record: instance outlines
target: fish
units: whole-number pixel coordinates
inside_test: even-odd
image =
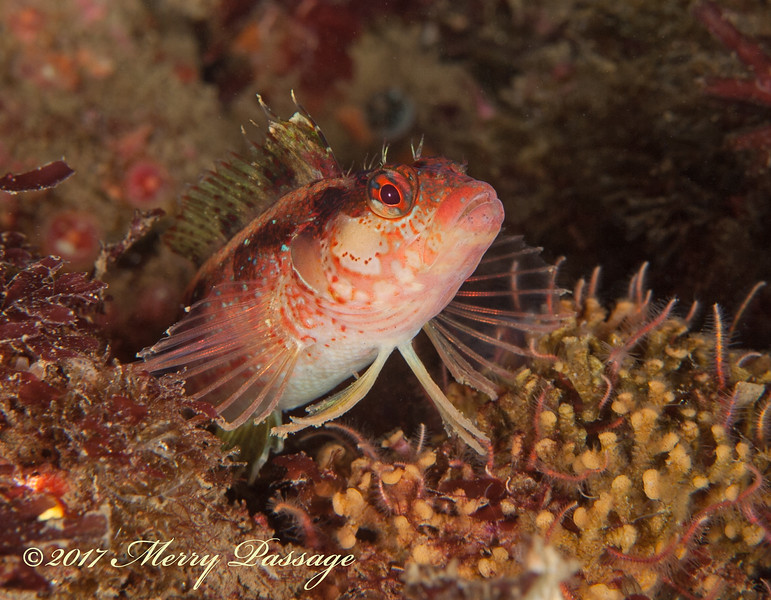
[[[505,210],[492,185],[468,176],[464,165],[442,157],[424,157],[414,148],[411,162],[389,163],[384,150],[380,163],[358,171],[341,169],[319,127],[293,97],[298,110],[288,119],[280,119],[257,97],[269,121],[264,143],[250,143],[249,155],[235,155],[218,165],[184,193],[175,223],[163,236],[168,245],[200,266],[188,289],[186,314],[156,344],[138,354],[147,370],[156,374],[176,372],[184,379],[186,394],[215,408],[218,424],[227,431],[262,422],[307,404],[305,415],[272,422],[271,434],[282,439],[305,428],[319,426],[344,414],[368,394],[391,354],[399,352],[439,412],[447,429],[480,454],[485,454],[490,438],[449,401],[413,348],[413,339],[423,329],[454,378],[494,398],[501,391],[500,380],[510,374],[500,356],[528,356],[531,352],[521,342],[523,333],[552,328],[559,318],[555,304],[562,292],[554,283],[556,267],[542,263],[523,267],[541,250],[527,247],[520,236],[500,236]]]

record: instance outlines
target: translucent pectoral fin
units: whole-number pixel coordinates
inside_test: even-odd
[[[571,315],[561,312],[559,299],[566,291],[556,286],[557,265],[548,265],[539,256],[540,249],[526,246],[520,237],[501,236],[493,244],[472,276],[466,280],[454,298],[443,310],[423,327],[455,379],[495,398],[500,383],[512,380],[511,367],[521,364],[522,359],[533,355],[528,345],[528,336],[537,336],[557,329]]]
[[[139,357],[144,359],[144,367],[152,373],[180,372],[185,381],[185,389],[192,399],[210,403],[220,416],[219,423],[224,430],[233,430],[251,420],[260,422],[275,409],[282,397],[299,355],[299,348],[285,339],[281,331],[270,323],[267,305],[268,297],[260,287],[247,283],[217,285],[210,296],[192,306],[185,318],[168,330],[167,336],[152,347],[141,352]]]
[[[280,437],[284,437],[310,426],[318,427],[328,421],[340,416],[349,410],[367,394],[376,380],[393,348],[381,349],[374,361],[362,375],[343,390],[323,400],[312,405],[307,410],[309,417],[291,417],[292,422],[272,429],[271,433]]]
[[[486,394],[492,399],[496,399],[498,395],[496,384],[480,372],[463,356],[459,350],[464,350],[472,357],[482,361],[486,360],[476,353],[450,334],[439,324],[432,320],[424,325],[423,329],[437,350],[444,364],[449,370],[456,381],[472,387]],[[490,367],[497,367],[494,363],[486,361]],[[508,374],[502,369],[504,375]]]
[[[430,376],[422,362],[415,352],[410,341],[398,346],[400,352],[439,411],[447,427],[455,432],[463,441],[480,454],[485,454],[486,450],[482,444],[489,444],[489,438],[475,426],[470,420],[457,410]]]

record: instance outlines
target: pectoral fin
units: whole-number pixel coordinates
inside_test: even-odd
[[[214,406],[221,417],[219,424],[226,430],[232,430],[251,420],[259,423],[275,409],[282,397],[299,355],[299,348],[283,338],[280,330],[271,325],[267,306],[269,295],[255,284],[245,283],[216,285],[208,297],[192,306],[186,317],[167,331],[168,335],[152,347],[139,353],[147,370],[156,373],[180,371],[186,382],[186,391],[193,399],[206,401]]]
[[[540,249],[526,246],[520,237],[501,236],[493,244],[472,276],[467,279],[454,298],[444,309],[423,327],[455,379],[495,398],[500,382],[511,381],[513,375],[510,368],[533,354],[527,344],[528,335],[544,333],[558,328],[571,315],[560,312],[559,298],[567,291],[556,286],[557,265],[548,265],[539,256]]]

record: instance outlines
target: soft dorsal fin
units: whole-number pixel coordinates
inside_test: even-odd
[[[258,100],[268,118],[268,130],[263,144],[250,143],[248,156],[233,155],[231,159],[220,163],[197,183],[186,191],[181,198],[181,207],[175,223],[164,235],[165,242],[176,252],[191,259],[199,265],[226,243],[234,235],[289,191],[323,178],[340,177],[342,173],[321,131],[305,110],[298,104],[292,95],[298,110],[289,120],[283,120],[273,114],[258,95]]]

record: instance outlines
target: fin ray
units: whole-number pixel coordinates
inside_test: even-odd
[[[226,426],[221,425],[224,429],[229,430],[235,429],[250,420],[259,423],[274,411],[282,397],[289,381],[289,376],[293,370],[300,353],[298,348],[293,352],[286,351],[280,363],[275,368],[271,367],[273,372],[269,379],[262,387],[260,391],[245,408],[238,408],[238,415],[232,421],[228,421]],[[250,380],[245,383],[223,403],[229,406],[236,400],[242,397],[251,397],[247,393],[257,380],[254,374]],[[228,408],[223,408],[221,412],[225,412]]]
[[[452,341],[442,332],[436,323],[429,321],[423,328],[439,354],[441,359],[456,381],[472,387],[494,399],[498,396],[497,388],[494,383],[471,365],[454,346]],[[461,345],[456,340],[455,345]]]
[[[248,156],[232,155],[229,160],[220,162],[195,185],[188,189],[182,196],[180,210],[175,223],[164,235],[165,242],[177,253],[190,258],[199,265],[260,214],[264,212],[281,197],[294,189],[323,178],[340,177],[342,172],[322,133],[306,112],[298,104],[298,111],[286,121],[268,113],[268,130],[263,144],[250,144]]]
[[[253,418],[259,420],[274,410],[281,399],[300,352],[299,346],[281,337],[280,332],[266,324],[273,312],[269,309],[268,294],[255,282],[215,285],[210,296],[192,306],[187,314],[180,322],[169,329],[166,336],[155,345],[139,353],[149,371],[156,373],[175,371],[181,372],[187,392],[191,398],[211,403],[219,413],[222,429],[231,430]]]
[[[415,352],[411,340],[398,346],[399,351],[431,399],[441,415],[446,427],[455,433],[472,448],[480,454],[485,454],[486,450],[482,444],[489,444],[489,438],[452,404],[436,383],[432,379],[422,362]]]
[[[456,377],[457,381],[469,385],[493,398],[497,397],[497,391],[489,388],[495,388],[495,384],[478,369],[474,369],[468,358],[477,363],[503,380],[511,380],[511,373],[504,367],[478,353],[460,340],[458,336],[454,334],[440,324],[437,319],[432,319],[427,325],[431,331],[425,330],[441,357],[443,351],[437,344],[442,346],[450,361],[457,361],[461,358],[473,373],[463,373],[469,381],[465,381]],[[476,377],[482,378],[482,388],[472,383]],[[449,363],[444,363],[450,368]],[[489,394],[491,390],[495,394]]]
[[[554,329],[554,323],[560,324],[561,320],[558,316],[543,316],[538,323],[527,318],[533,316],[523,311],[508,311],[501,309],[492,309],[453,301],[442,311],[447,314],[451,314],[484,324],[506,327],[515,327],[522,331],[533,332],[548,332]]]
[[[559,263],[550,266],[540,258],[540,248],[527,247],[521,236],[502,235],[495,240],[475,272],[463,284],[453,300],[434,318],[424,328],[445,364],[456,379],[490,396],[497,382],[509,380],[509,369],[524,357],[532,357],[532,351],[528,349],[527,335],[549,332],[559,327],[567,315],[559,313],[559,297],[567,291],[555,285]]]

